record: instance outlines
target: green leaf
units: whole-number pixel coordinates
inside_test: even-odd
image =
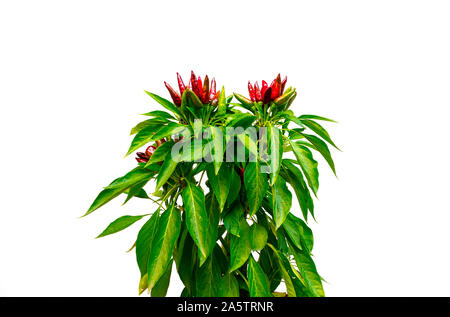
[[[248,162],[245,168],[244,177],[244,182],[245,188],[247,192],[247,197],[249,204],[249,208],[250,216],[252,216],[257,212],[261,205],[263,199],[267,191],[268,187],[267,174],[261,172],[261,167],[259,161],[254,162]]]
[[[141,278],[147,273],[147,269],[148,259],[151,247],[152,242],[157,226],[159,219],[159,208],[143,226],[140,230],[137,237],[136,242],[136,258],[139,269],[141,273]],[[145,287],[142,291],[147,287],[147,280],[145,283]]]
[[[151,290],[159,280],[167,269],[181,229],[181,222],[180,211],[175,208],[175,201],[160,217],[154,239],[153,239],[148,262],[148,289]]]
[[[170,114],[164,111],[158,110],[154,110],[156,111],[152,111],[142,114],[143,115],[158,118],[171,119],[175,120],[177,119]]]
[[[292,187],[296,195],[303,214],[305,221],[308,217],[308,210],[310,211],[312,216],[314,217],[314,204],[307,186],[304,180],[302,172],[289,160],[283,160],[282,166],[283,164],[284,169],[280,172],[282,176]]]
[[[335,175],[336,175],[335,165],[328,147],[326,143],[317,137],[313,135],[310,135],[302,133],[308,141],[312,144],[313,148],[317,150],[324,158],[325,159]]]
[[[182,115],[180,109],[177,107],[171,102],[157,95],[147,91],[145,91],[145,92],[161,105],[168,110],[180,116]]]
[[[307,114],[303,115],[302,115],[298,118],[303,119],[311,119],[318,120],[327,121],[335,123],[337,123],[337,122],[331,119],[319,116],[314,115],[310,115]]]
[[[250,233],[250,242],[252,250],[257,251],[261,251],[265,246],[267,242],[268,237],[268,233],[266,229],[261,225],[255,223],[251,226]]]
[[[237,280],[232,274],[228,273],[227,272],[220,280],[218,285],[216,297],[238,297],[240,296],[239,291],[239,285]]]
[[[245,129],[253,124],[252,123],[256,120],[255,116],[248,113],[237,113],[235,114],[230,116],[231,120],[228,122],[227,126],[230,127],[241,127]]]
[[[215,297],[217,293],[218,284],[221,278],[221,275],[218,264],[216,262],[214,256],[210,256],[206,261],[205,264],[196,271],[196,297]]]
[[[136,150],[150,142],[162,139],[162,138],[169,137],[173,135],[183,133],[187,129],[186,126],[177,123],[171,122],[166,125],[160,126],[157,130],[152,126],[145,128],[138,132],[134,138],[126,155],[128,155],[132,153]]]
[[[296,247],[300,250],[306,248],[307,251],[311,252],[314,243],[313,234],[311,230],[304,222],[304,221],[290,213],[283,224],[283,227],[289,238]]]
[[[270,181],[270,185],[274,185],[278,177],[281,166],[283,151],[283,144],[282,135],[280,131],[277,127],[270,126],[267,128],[269,143],[269,151],[271,168]]]
[[[231,168],[226,164],[222,164],[218,174],[215,174],[214,166],[211,164],[209,164],[206,169],[209,182],[217,199],[219,203],[220,209],[222,211],[224,207],[229,193],[231,181]]]
[[[300,273],[304,280],[308,289],[313,296],[319,297],[323,297],[325,296],[322,284],[321,278],[317,272],[316,266],[315,266],[314,262],[308,252],[302,251],[298,251],[291,248],[290,250],[293,255]]]
[[[166,270],[159,280],[155,285],[151,291],[151,296],[154,297],[165,297],[170,283],[170,279],[171,275],[173,260],[171,260]]]
[[[210,127],[210,130],[213,142],[213,153],[212,157],[215,170],[215,174],[217,175],[219,171],[223,161],[225,149],[224,141],[224,137],[223,133],[221,129],[217,127]]]
[[[130,134],[131,135],[133,135],[137,133],[146,128],[155,131],[160,128],[162,124],[166,123],[167,121],[156,120],[154,119],[148,119],[150,120],[146,120],[139,123],[131,129]]]
[[[314,159],[310,150],[309,149],[294,142],[290,140],[290,144],[297,159],[297,161],[301,168],[307,180],[308,184],[313,191],[316,196],[319,185],[319,179],[318,181],[319,173],[317,167],[317,163]]]
[[[219,227],[220,215],[220,211],[218,202],[213,193],[209,193],[205,198],[206,211],[208,215],[208,223],[207,227],[208,227],[206,239],[206,243],[209,249],[207,250],[213,250],[217,240],[219,232],[218,231]],[[210,255],[211,251],[208,251],[206,257],[199,251],[199,265],[201,266],[205,262],[206,258]]]
[[[198,249],[195,244],[187,230],[186,226],[183,226],[183,230],[180,237],[175,253],[174,257],[176,262],[177,271],[180,278],[183,283],[186,287],[188,292],[193,296],[195,292],[195,281],[194,272],[197,265],[197,251]]]
[[[252,256],[251,256],[249,261],[248,272],[249,292],[251,297],[273,297],[270,291],[269,284],[267,277],[258,263],[254,260]]]
[[[228,232],[234,235],[239,237],[240,233],[240,225],[241,219],[244,213],[244,211],[242,205],[238,202],[236,202],[233,206],[233,207],[225,216],[223,221],[226,228]]]
[[[164,161],[166,157],[171,151],[172,147],[175,143],[172,141],[167,141],[156,148],[156,149],[150,158],[146,165],[146,166],[163,161]]]
[[[280,270],[284,281],[285,283],[287,292],[289,297],[295,297],[297,296],[295,287],[292,279],[290,273],[289,275],[290,268],[290,264],[288,259],[283,255],[278,252],[277,252],[279,263]]]
[[[241,187],[241,179],[240,177],[234,168],[233,168],[231,172],[231,176],[230,189],[229,194],[227,200],[227,205],[228,207],[232,205],[236,200],[239,196]]]
[[[186,222],[189,232],[204,258],[207,258],[212,250],[208,244],[207,236],[208,236],[209,223],[205,205],[205,198],[202,188],[188,181],[182,193],[183,202],[186,210]]]
[[[250,228],[248,224],[245,219],[241,219],[239,237],[232,235],[230,239],[230,267],[229,272],[234,271],[240,268],[247,260],[251,253],[250,236]]]
[[[303,118],[302,123],[314,132],[321,137],[330,144],[334,147],[339,150],[339,149],[334,143],[331,139],[327,131],[318,123],[314,121],[310,120],[304,120]]]
[[[148,182],[148,180],[146,180],[142,182],[132,186],[127,190],[127,197],[123,204],[124,206],[131,198],[136,197],[139,195],[142,195],[143,188]],[[145,195],[144,198],[148,198],[148,195],[147,195],[145,191],[144,190]],[[147,197],[145,197],[146,195]]]
[[[147,215],[133,216],[126,215],[126,216],[119,217],[119,218],[110,223],[106,229],[99,235],[96,237],[98,238],[102,237],[119,232],[125,229],[144,217]]]
[[[178,162],[176,161],[171,157],[170,158],[166,158],[163,164],[157,177],[157,181],[155,189],[155,191],[158,191],[167,181],[170,178],[177,166]]]
[[[226,112],[226,104],[225,89],[223,85],[221,90],[218,101],[218,109],[217,114],[220,115],[224,115]]]
[[[273,204],[272,209],[273,207],[273,214],[277,230],[281,225],[282,225],[290,211],[292,203],[292,195],[286,185],[286,181],[281,177],[279,177],[276,182],[272,188]]]
[[[148,180],[154,175],[154,172],[140,167],[137,167],[128,173],[124,176],[117,179],[110,184],[110,185],[100,192],[88,210],[83,216],[85,216],[91,213],[104,205],[127,190],[132,186],[143,181]]]

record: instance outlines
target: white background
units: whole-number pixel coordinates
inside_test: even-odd
[[[123,158],[131,140],[129,129],[142,118],[138,114],[157,109],[155,103],[144,93],[144,89],[169,97],[163,85],[164,79],[175,85],[177,70],[187,78],[191,69],[202,75],[215,76],[219,85],[226,84],[228,93],[235,91],[246,94],[247,80],[271,80],[278,72],[288,75],[288,84],[294,85],[300,93],[293,107],[297,114],[308,113],[327,116],[339,121],[339,125],[327,124],[331,134],[344,151],[334,153],[339,179],[335,179],[324,162],[320,160],[321,184],[316,209],[318,224],[312,224],[316,241],[314,253],[318,269],[328,282],[325,286],[327,296],[449,296],[450,277],[448,180],[450,175],[448,150],[450,93],[450,6],[448,1],[107,1],[2,1],[0,5],[0,129],[1,135],[0,196],[0,296],[136,296],[139,274],[133,253],[124,253],[133,243],[140,223],[117,235],[95,240],[95,236],[119,215],[150,213],[154,207],[136,200],[121,208],[122,201],[114,201],[85,218],[79,219],[103,186],[135,166],[134,157]],[[181,291],[180,281],[174,280],[168,295],[178,296]]]

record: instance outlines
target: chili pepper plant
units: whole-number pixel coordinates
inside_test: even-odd
[[[192,72],[187,86],[178,73],[178,91],[166,83],[172,102],[153,93],[145,92],[165,110],[156,110],[143,114],[147,118],[131,129],[133,139],[126,155],[135,153],[137,165],[125,175],[116,179],[101,191],[85,215],[92,213],[116,197],[123,196],[125,204],[131,199],[145,199],[149,201],[148,213],[141,215],[125,215],[112,222],[98,237],[103,237],[120,231],[139,221],[143,222],[133,246],[140,274],[139,294],[147,290],[153,296],[166,296],[174,266],[185,288],[180,291],[181,296],[194,297],[280,296],[301,297],[324,296],[322,281],[312,258],[313,234],[307,223],[314,215],[314,199],[319,187],[318,164],[312,154],[316,152],[322,156],[335,174],[335,168],[328,146],[336,147],[326,130],[319,122],[335,122],[330,119],[314,115],[296,115],[290,108],[297,94],[295,87],[285,88],[287,80],[278,75],[269,86],[265,81],[248,84],[249,98],[237,93],[226,96],[224,87],[216,91],[216,81],[205,76],[203,80]],[[291,210],[293,195],[298,199],[299,210]],[[155,184],[149,192],[149,182]]]

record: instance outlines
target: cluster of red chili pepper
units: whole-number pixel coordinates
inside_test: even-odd
[[[268,104],[276,99],[282,95],[287,81],[287,75],[282,81],[279,73],[278,75],[272,82],[270,86],[268,86],[267,82],[263,80],[261,89],[260,89],[257,81],[253,86],[249,80],[248,84],[248,88],[251,101],[256,102],[262,101],[264,104]]]
[[[156,141],[154,145],[152,145],[148,146],[145,152],[137,152],[136,155],[137,155],[136,159],[138,163],[147,163],[150,158],[156,149],[162,144],[166,142],[166,139],[163,138],[163,139]]]
[[[206,75],[203,81],[200,76],[196,77],[195,73],[191,70],[191,77],[187,88],[178,72],[177,75],[178,84],[179,88],[179,92],[175,91],[167,82],[163,82],[168,90],[175,105],[181,106],[182,97],[185,90],[189,89],[193,91],[203,104],[216,103],[220,94],[220,90],[216,92],[216,82],[214,77],[210,83],[208,76]]]

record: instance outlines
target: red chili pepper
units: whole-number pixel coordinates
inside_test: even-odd
[[[181,77],[177,71],[177,78],[180,92],[180,96],[182,96],[184,91],[186,88],[186,87]]]
[[[272,90],[272,88],[270,87],[265,90],[265,91],[263,99],[263,103],[265,104],[269,104],[271,100]]]
[[[191,71],[191,79],[190,81],[193,92],[198,95],[198,84],[197,79],[193,71]]]
[[[213,100],[215,96],[216,92],[216,83],[215,78],[212,78],[211,83],[210,94],[209,98],[211,99],[209,100]]]
[[[261,93],[258,83],[259,82],[255,82],[254,86],[255,96],[255,101],[258,101],[256,102],[262,101],[262,97]]]
[[[151,157],[154,152],[156,149],[156,147],[152,146],[148,146],[145,152],[145,154],[149,157]]]
[[[180,96],[168,83],[164,82],[165,85],[168,90],[175,105],[180,106],[181,104],[181,98]]]
[[[140,163],[147,163],[148,161],[148,159],[146,159],[136,158],[137,162]]]
[[[265,94],[265,93],[268,88],[267,81],[266,83],[263,79],[262,83],[261,92],[262,99],[264,98]]]
[[[254,103],[255,99],[255,92],[254,88],[251,84],[249,80],[248,84],[248,88],[251,101],[253,101]]]
[[[280,97],[282,94],[283,94],[287,80],[287,76],[284,76],[286,77],[282,80],[281,85]]]
[[[271,100],[275,100],[276,98],[280,96],[281,86],[281,78],[279,73],[278,75],[274,81],[271,84],[272,91],[271,96]]]
[[[206,75],[204,80],[202,96],[202,99],[201,99],[204,104],[209,103],[210,99],[209,98],[209,79],[207,75]]]

